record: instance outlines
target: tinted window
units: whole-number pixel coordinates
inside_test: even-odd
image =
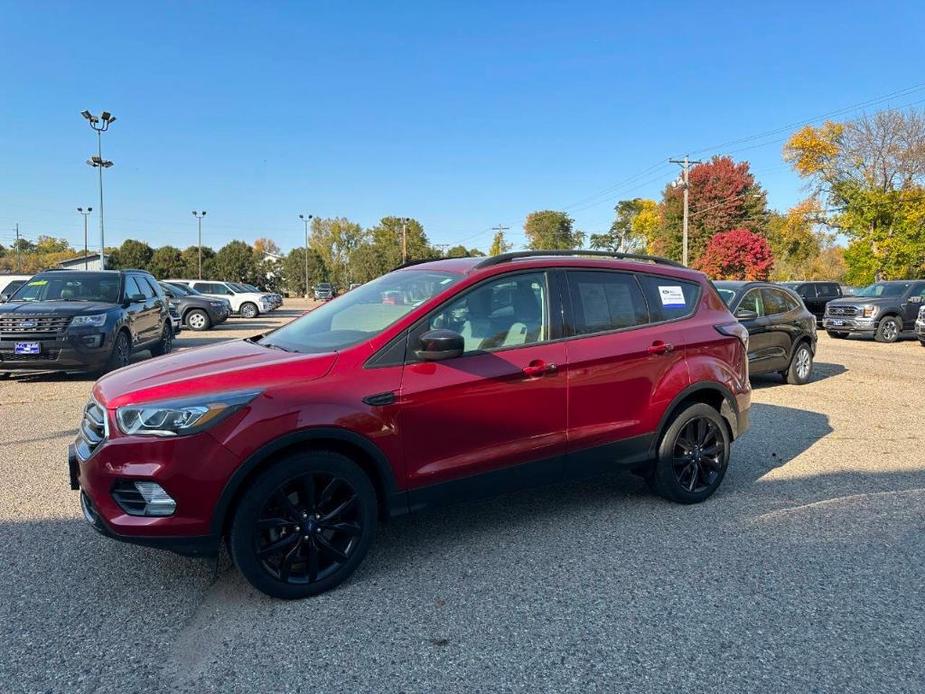
[[[925,298],[925,284],[919,284],[914,287],[910,293],[910,297],[920,297]]]
[[[801,297],[805,299],[816,299],[817,291],[814,285],[808,284],[810,285],[799,285],[796,290],[796,293]]]
[[[15,301],[74,301],[118,303],[121,277],[114,273],[109,274],[97,273],[83,271],[71,273],[56,273],[41,274],[34,277],[18,289],[11,299]]]
[[[653,275],[637,275],[645,293],[652,321],[657,322],[685,317],[691,315],[695,311],[700,295],[700,286],[695,283],[677,280],[669,277]]]
[[[764,304],[765,315],[772,315],[786,313],[797,306],[791,299],[781,292],[771,289],[766,288],[761,290],[762,297]]]
[[[737,310],[747,310],[755,312],[760,317],[766,315],[761,291],[758,289],[752,289],[742,299],[737,308]]]
[[[545,273],[539,272],[503,276],[482,284],[451,302],[429,318],[421,332],[431,329],[451,329],[463,335],[466,353],[537,343],[549,339],[549,326],[546,281]]]
[[[578,335],[596,333],[632,327],[647,323],[649,319],[646,303],[636,279],[631,274],[602,271],[569,271],[567,275],[573,318],[574,333]]]
[[[146,280],[146,278],[142,276],[133,276],[141,292],[145,297],[147,299],[152,299],[155,295],[155,291]]]
[[[125,281],[125,296],[128,298],[132,298],[138,295],[143,295],[143,293],[136,282],[135,278],[132,276],[126,276]]]
[[[823,283],[816,286],[817,295],[821,298],[834,298],[840,296],[839,286],[837,284],[829,283]]]

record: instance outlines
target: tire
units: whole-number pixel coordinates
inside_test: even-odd
[[[901,332],[901,325],[899,319],[895,316],[885,316],[879,323],[874,337],[877,342],[886,343],[893,343],[898,340]]]
[[[209,330],[212,326],[211,320],[207,312],[200,309],[190,309],[185,316],[185,323],[191,330],[198,331],[202,331]]]
[[[124,330],[120,330],[115,337],[111,354],[104,367],[103,372],[109,372],[127,366],[131,358],[132,352],[131,341],[128,332]]]
[[[925,340],[920,339],[919,341],[921,346],[924,347],[925,347]]]
[[[372,542],[377,520],[377,503],[375,491],[369,477],[349,458],[330,450],[290,455],[273,465],[250,485],[235,510],[229,540],[232,558],[245,578],[258,590],[272,597],[283,599],[298,599],[330,591],[348,578],[362,561]]]
[[[167,354],[172,350],[173,340],[173,330],[170,322],[168,321],[163,324],[160,338],[157,343],[150,348],[150,351],[153,356],[161,356]]]
[[[249,319],[256,318],[260,313],[258,308],[255,303],[250,302],[246,302],[241,306],[240,311],[241,316]]]
[[[835,339],[847,339],[848,335],[847,333],[843,333],[835,332],[828,330],[826,331],[828,336]]]
[[[813,359],[813,355],[809,345],[805,342],[800,342],[794,352],[788,369],[783,372],[783,377],[788,384],[797,385],[803,385],[809,382],[812,376]]]
[[[712,406],[702,403],[691,405],[676,415],[662,437],[652,475],[652,488],[661,496],[669,500],[685,504],[699,503],[707,499],[716,491],[725,475],[730,458],[731,440],[727,426],[721,415]]]

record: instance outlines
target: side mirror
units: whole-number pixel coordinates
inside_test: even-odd
[[[743,309],[741,308],[736,311],[734,315],[738,320],[742,321],[753,320],[759,317],[757,312],[747,309]]]
[[[134,294],[129,296],[127,300],[131,303],[143,303],[147,300],[144,295],[139,293],[140,294]]]
[[[420,337],[420,349],[414,353],[418,358],[427,361],[437,361],[449,359],[461,356],[465,350],[465,344],[462,335],[452,330],[440,329],[429,331]]]
[[[0,294],[0,303],[5,303],[9,301],[10,296],[7,294]]]

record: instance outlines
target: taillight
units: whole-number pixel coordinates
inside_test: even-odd
[[[714,325],[714,328],[721,334],[732,337],[736,337],[740,340],[747,351],[748,347],[749,337],[748,330],[740,323],[736,321],[728,323]]]

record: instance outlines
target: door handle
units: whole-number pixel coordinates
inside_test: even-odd
[[[533,361],[522,369],[524,375],[529,378],[537,378],[548,374],[552,374],[556,372],[558,367],[555,363],[547,363],[541,360]]]
[[[675,347],[671,344],[660,340],[655,340],[647,349],[647,353],[655,355],[670,353]]]

